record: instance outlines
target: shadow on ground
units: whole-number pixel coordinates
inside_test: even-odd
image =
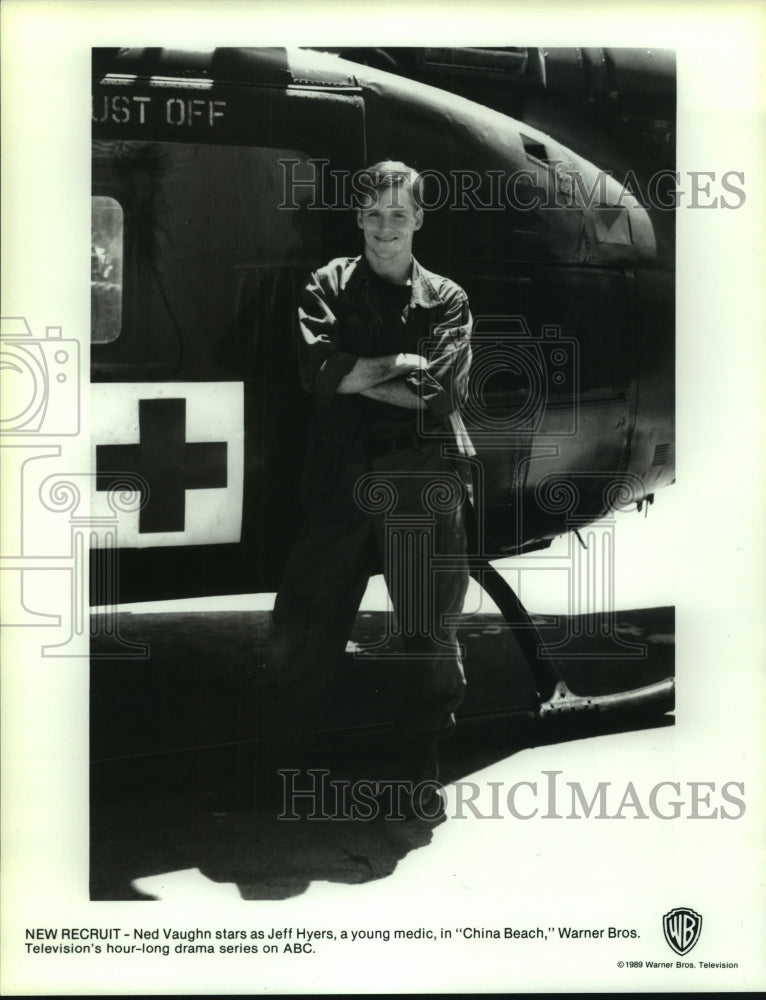
[[[333,725],[310,750],[272,749],[253,738],[247,702],[250,672],[263,628],[261,616],[133,616],[128,637],[150,642],[151,658],[144,662],[93,660],[91,675],[91,896],[92,900],[236,898],[277,900],[299,896],[314,882],[358,884],[388,877],[408,853],[429,846],[441,827],[412,819],[348,819],[347,805],[328,793],[325,810],[333,819],[310,818],[316,797],[295,798],[291,807],[298,820],[285,819],[285,780],[304,792],[325,781],[384,776],[392,745],[377,723],[385,717],[385,692],[366,682],[338,710],[338,719],[363,719],[370,723],[346,732]],[[534,693],[529,677],[508,667],[515,654],[512,637],[488,615],[462,631],[469,652],[471,697],[466,701],[457,734],[441,746],[442,780],[446,783],[464,778],[525,748],[591,736],[673,724],[673,718],[654,709],[550,720],[544,725],[533,719]],[[673,673],[673,609],[655,609],[622,616],[606,641],[644,642],[644,656],[593,656],[593,636],[570,633],[566,679],[577,693],[605,693],[654,682]],[[355,676],[342,686],[347,694],[361,677],[358,658],[348,658]],[[375,635],[375,619],[361,624],[354,641]],[[359,692],[369,694],[361,709],[352,704]],[[288,779],[278,772],[299,772]]]
[[[111,766],[109,787],[95,787],[91,810],[91,898],[95,900],[180,899],[188,894],[213,895],[218,887],[233,898],[277,900],[301,895],[314,881],[356,884],[386,878],[409,852],[428,846],[441,827],[410,818],[347,819],[348,802],[340,802],[330,781],[385,773],[386,740],[356,740],[339,741],[309,755],[276,760],[258,744],[243,744],[123,763]],[[542,731],[518,718],[512,738],[503,723],[465,724],[459,735],[444,744],[441,767],[444,783],[455,781],[507,758],[526,747],[608,733],[672,725],[673,716],[628,714],[595,723],[557,721]],[[330,819],[310,818],[321,802]],[[312,795],[286,797],[287,787]],[[175,885],[181,872],[188,873],[180,890]]]

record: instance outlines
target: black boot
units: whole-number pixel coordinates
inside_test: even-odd
[[[392,818],[414,819],[431,824],[440,822],[446,817],[442,786],[439,780],[437,741],[432,739],[407,739],[400,743],[395,752],[391,791]]]

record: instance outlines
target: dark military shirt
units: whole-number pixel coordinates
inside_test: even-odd
[[[330,478],[344,448],[352,439],[367,436],[389,438],[411,433],[429,438],[435,435],[450,438],[465,455],[474,453],[459,411],[466,396],[471,355],[470,340],[472,321],[466,294],[454,281],[426,270],[414,259],[408,285],[391,284],[376,276],[363,257],[334,259],[311,275],[302,292],[299,310],[299,365],[302,387],[316,399],[310,432],[314,467],[325,465]],[[408,409],[357,394],[337,394],[337,385],[361,357],[379,357],[402,352],[422,355],[427,360],[427,369],[404,376],[407,387],[425,403],[425,409]]]

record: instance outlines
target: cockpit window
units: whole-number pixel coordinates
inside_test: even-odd
[[[91,343],[108,343],[118,338],[122,326],[122,286],[124,243],[124,219],[122,207],[116,199],[106,196],[93,196],[92,201],[91,257]]]

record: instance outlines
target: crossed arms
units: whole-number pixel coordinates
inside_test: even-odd
[[[299,351],[301,378],[304,388],[322,402],[329,402],[336,393],[343,395],[356,393],[406,409],[429,409],[436,418],[443,418],[455,411],[464,399],[471,356],[470,345],[471,316],[465,294],[451,282],[444,293],[444,301],[431,309],[430,335],[422,346],[423,354],[404,353],[377,357],[360,357],[340,350],[338,322],[332,307],[334,288],[324,287],[319,273],[314,273],[304,289],[299,310],[300,332]]]
[[[373,358],[358,358],[353,367],[340,381],[336,389],[336,393],[345,394],[358,393],[373,399],[409,409],[425,409],[427,404],[409,387],[404,377],[418,370],[427,370],[428,362],[420,355],[403,353]]]

